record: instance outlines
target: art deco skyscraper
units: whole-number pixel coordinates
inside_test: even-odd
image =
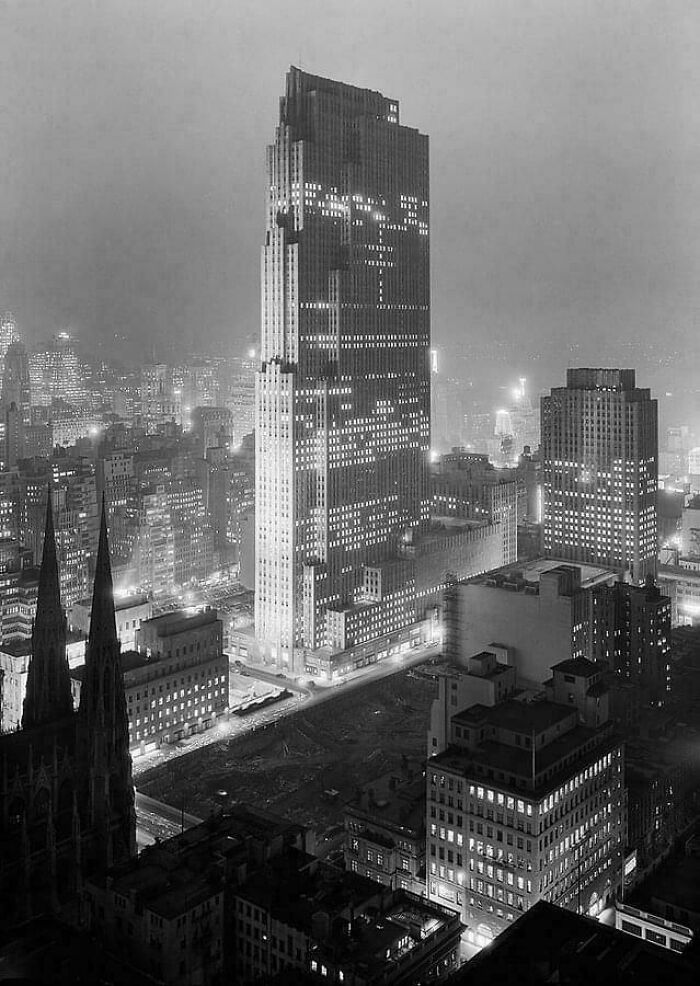
[[[657,475],[657,402],[651,398],[649,389],[636,388],[634,370],[604,369],[568,369],[566,387],[553,389],[550,396],[542,397],[541,414],[544,525],[543,546],[547,555],[567,560],[603,565],[638,583],[655,574],[657,546],[656,509]]]
[[[262,260],[262,306],[261,367],[256,380],[256,635],[271,659],[288,666],[294,662],[294,647],[344,646],[369,634],[360,628],[376,619],[387,592],[369,592],[367,580],[375,579],[377,565],[398,606],[403,605],[411,577],[407,563],[396,557],[400,543],[422,528],[428,511],[426,487],[430,405],[429,356],[430,332],[429,287],[428,138],[399,123],[399,103],[376,93],[290,69],[274,145],[268,148],[267,225]]]

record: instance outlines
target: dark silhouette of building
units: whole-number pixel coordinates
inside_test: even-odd
[[[23,424],[27,425],[31,424],[31,390],[29,360],[24,344],[16,340],[9,345],[5,354],[4,367],[2,378],[2,403],[8,408],[13,402],[20,411]]]
[[[690,986],[698,981],[697,959],[682,956],[585,916],[576,915],[541,900],[514,924],[500,935],[495,943],[477,955],[448,980],[449,986],[518,986],[555,983],[565,986],[643,986],[665,982],[680,986]]]
[[[116,627],[105,513],[103,506],[93,594],[91,626],[86,653],[86,677],[78,712],[73,710],[66,646],[66,620],[61,602],[50,490],[46,510],[46,528],[24,708],[21,730],[0,736],[0,911],[8,925],[44,913],[54,913],[81,888],[83,878],[135,853],[135,811],[127,719]]]
[[[643,699],[662,705],[668,698],[671,691],[671,599],[662,593],[650,577],[645,586],[636,586],[621,582],[598,586],[591,592],[591,655],[595,661],[605,660],[622,677],[633,681],[641,687]]]

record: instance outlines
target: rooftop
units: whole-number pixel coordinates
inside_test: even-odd
[[[361,815],[371,824],[386,825],[407,830],[409,835],[421,831],[425,824],[425,781],[422,775],[400,778],[395,774],[389,773],[372,781],[363,791],[360,799],[347,805],[346,810],[357,816]]]
[[[135,893],[147,908],[169,919],[178,915],[218,892],[226,871],[256,855],[260,849],[253,851],[253,846],[269,845],[275,840],[293,844],[301,838],[300,827],[270,814],[241,807],[188,829],[180,835],[145,849],[140,856],[112,869],[108,874],[93,878],[92,882],[104,888],[109,884],[112,890],[124,896]]]
[[[506,581],[518,581],[538,587],[541,576],[546,573],[558,569],[563,565],[579,569],[581,574],[581,588],[586,589],[601,583],[606,583],[612,579],[617,579],[616,573],[602,567],[548,558],[537,558],[532,560],[510,564],[468,580],[475,584],[484,585],[500,576]]]
[[[480,952],[448,980],[449,986],[517,986],[524,984],[567,983],[585,983],[589,986],[632,986],[636,984],[656,984],[664,981],[677,986],[690,986],[698,981],[698,969],[683,957],[590,918],[563,909],[541,900],[500,935],[494,943]]]
[[[585,658],[581,657],[562,661],[557,664],[552,666],[552,671],[557,671],[564,674],[574,675],[580,677],[591,677],[600,675],[603,670],[602,666],[594,663]]]
[[[575,709],[547,701],[525,702],[510,699],[493,706],[474,705],[452,717],[452,721],[461,724],[472,725],[482,722],[491,724],[498,728],[524,734],[540,734],[558,723],[562,723],[575,717]]]
[[[158,637],[164,637],[174,634],[188,631],[218,621],[217,609],[212,608],[190,615],[185,610],[178,610],[149,619],[141,624],[141,630],[148,629],[155,629]]]

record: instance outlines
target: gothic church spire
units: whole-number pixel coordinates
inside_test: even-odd
[[[59,577],[53,518],[51,490],[49,485],[47,499],[46,522],[35,618],[32,633],[32,654],[29,666],[22,724],[25,730],[69,716],[73,708],[69,670],[66,654],[66,619],[61,605]]]

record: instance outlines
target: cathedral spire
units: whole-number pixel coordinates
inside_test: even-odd
[[[51,490],[49,485],[47,498],[46,523],[38,589],[36,613],[32,634],[32,655],[29,667],[22,725],[26,729],[59,719],[70,714],[73,707],[68,663],[66,657],[66,620],[61,604],[57,557],[54,528]]]
[[[103,495],[101,521],[93,590],[89,635],[86,656],[86,677],[81,693],[80,713],[96,723],[106,721],[112,722],[118,706],[125,705],[120,663],[120,648],[117,635],[111,568],[108,543],[105,502]]]
[[[105,500],[103,495],[100,530],[86,658],[85,676],[81,692],[80,718],[89,782],[90,820],[103,834],[101,849],[102,863],[108,865],[111,860],[131,855],[135,850],[135,826],[134,799],[127,710],[116,625],[112,578],[108,542]]]

